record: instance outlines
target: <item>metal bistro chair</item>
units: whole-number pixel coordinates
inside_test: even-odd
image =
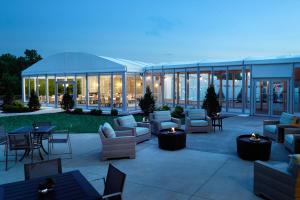
[[[25,180],[29,180],[35,178],[37,178],[45,176],[49,176],[58,174],[62,174],[61,158],[57,159],[56,159],[39,162],[28,164],[24,164],[24,172]]]
[[[5,159],[7,152],[8,144],[7,139],[7,135],[4,128],[2,127],[0,127],[0,144],[1,146],[4,145],[4,151],[3,151],[4,153],[3,154]]]
[[[104,190],[103,194],[102,199],[107,200],[122,200],[122,196],[125,180],[126,178],[126,174],[122,172],[111,164],[109,164],[108,172],[106,178],[102,178],[104,182]]]
[[[57,130],[59,131],[54,131],[50,137],[49,136],[48,145],[49,153],[52,155],[60,155],[65,154],[70,155],[70,158],[72,158],[72,149],[71,142],[69,134],[69,130]],[[59,153],[54,154],[53,152],[54,144],[67,144],[68,146],[68,152],[57,154]]]

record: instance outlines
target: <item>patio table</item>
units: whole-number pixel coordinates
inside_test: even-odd
[[[48,153],[45,149],[42,142],[42,138],[43,134],[49,134],[49,136],[52,132],[56,127],[57,126],[41,126],[37,128],[39,129],[35,129],[31,126],[24,126],[26,127],[21,127],[14,130],[15,131],[9,132],[12,134],[25,133],[29,133],[27,134],[33,133],[39,135],[41,143],[41,147],[44,152],[48,155]],[[25,152],[21,159],[22,160],[28,152],[25,151]],[[42,160],[44,159],[40,152],[40,156]]]
[[[49,177],[44,177],[32,179],[31,180],[15,182],[6,184],[0,185],[0,199],[7,200],[36,200],[40,199],[63,200],[92,200],[101,199],[100,195],[95,189],[79,171],[75,170],[76,171],[72,171],[57,175],[49,176],[54,179],[55,184],[54,186],[54,190],[47,194],[39,195],[38,190],[39,184],[43,181]]]

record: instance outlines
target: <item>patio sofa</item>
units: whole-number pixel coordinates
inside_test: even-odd
[[[185,131],[186,133],[197,132],[210,132],[212,129],[212,124],[210,118],[207,116],[206,111],[205,109],[192,109],[186,111],[185,124]]]
[[[300,154],[300,128],[285,128],[284,130],[285,134],[284,139],[284,145],[287,150],[291,153],[298,154]]]
[[[149,117],[152,127],[151,126],[152,133],[156,135],[158,134],[160,130],[165,129],[175,128],[179,128],[181,127],[181,123],[180,119],[175,118],[171,117],[171,112],[169,111],[155,111],[152,113],[150,113]]]
[[[279,120],[264,120],[263,123],[263,135],[269,137],[269,138],[278,142],[282,143],[284,139],[284,128],[288,128],[291,124],[294,124],[298,122],[299,120],[297,116],[287,113],[283,112]]]
[[[288,163],[283,163],[270,164],[265,162],[259,161],[254,161],[254,187],[253,187],[255,195],[266,197],[267,199],[278,200],[289,200],[300,199],[300,182],[299,165],[297,164],[288,165]]]
[[[127,115],[129,116],[125,116],[119,117],[114,119],[114,125],[116,130],[131,130],[136,139],[136,143],[139,143],[150,139],[151,137],[151,128],[149,123],[137,122],[136,122],[135,118],[131,115]]]
[[[106,160],[112,158],[117,158],[128,157],[132,159],[135,158],[136,152],[136,139],[131,130],[119,131],[114,131],[110,125],[111,124],[105,123],[104,126],[100,125],[98,132],[99,133],[102,144],[101,160]]]

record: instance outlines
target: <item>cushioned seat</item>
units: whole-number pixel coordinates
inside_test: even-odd
[[[208,126],[208,121],[204,120],[191,120],[190,124],[191,122],[191,126]]]
[[[136,135],[138,136],[149,133],[150,129],[149,131],[149,128],[143,127],[136,127]]]
[[[164,129],[168,129],[174,127],[178,127],[178,124],[174,123],[175,122],[171,122],[167,121],[169,122],[161,122],[161,128]]]
[[[286,134],[284,139],[286,143],[292,144],[294,139],[294,138],[293,134]]]
[[[276,132],[276,125],[265,125],[264,129],[267,130],[267,131],[275,134]]]

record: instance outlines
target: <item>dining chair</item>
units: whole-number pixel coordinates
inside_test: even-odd
[[[58,174],[62,174],[62,172],[61,159],[59,158],[57,159],[55,159],[44,161],[33,163],[28,164],[24,164],[24,170],[25,180],[29,180],[35,178],[37,178],[45,176],[49,176]]]
[[[122,200],[122,196],[125,180],[127,175],[115,167],[110,163],[109,165],[107,174],[106,179],[104,178],[102,178],[104,182],[104,190],[103,194],[102,199],[107,200]]]
[[[0,127],[0,146],[3,146],[4,144],[4,148],[3,152],[4,158],[5,158],[8,150],[7,151],[8,146],[7,135],[5,130],[4,127]],[[7,165],[6,158],[5,160],[6,164],[7,167]],[[6,170],[7,168],[6,166]]]
[[[56,130],[58,131],[54,131],[52,135],[49,137],[48,144],[49,153],[52,155],[61,155],[65,154],[70,155],[70,158],[72,158],[72,149],[70,137],[69,132],[69,130]],[[68,147],[68,152],[57,154],[59,153],[53,153],[54,144],[66,144]]]

